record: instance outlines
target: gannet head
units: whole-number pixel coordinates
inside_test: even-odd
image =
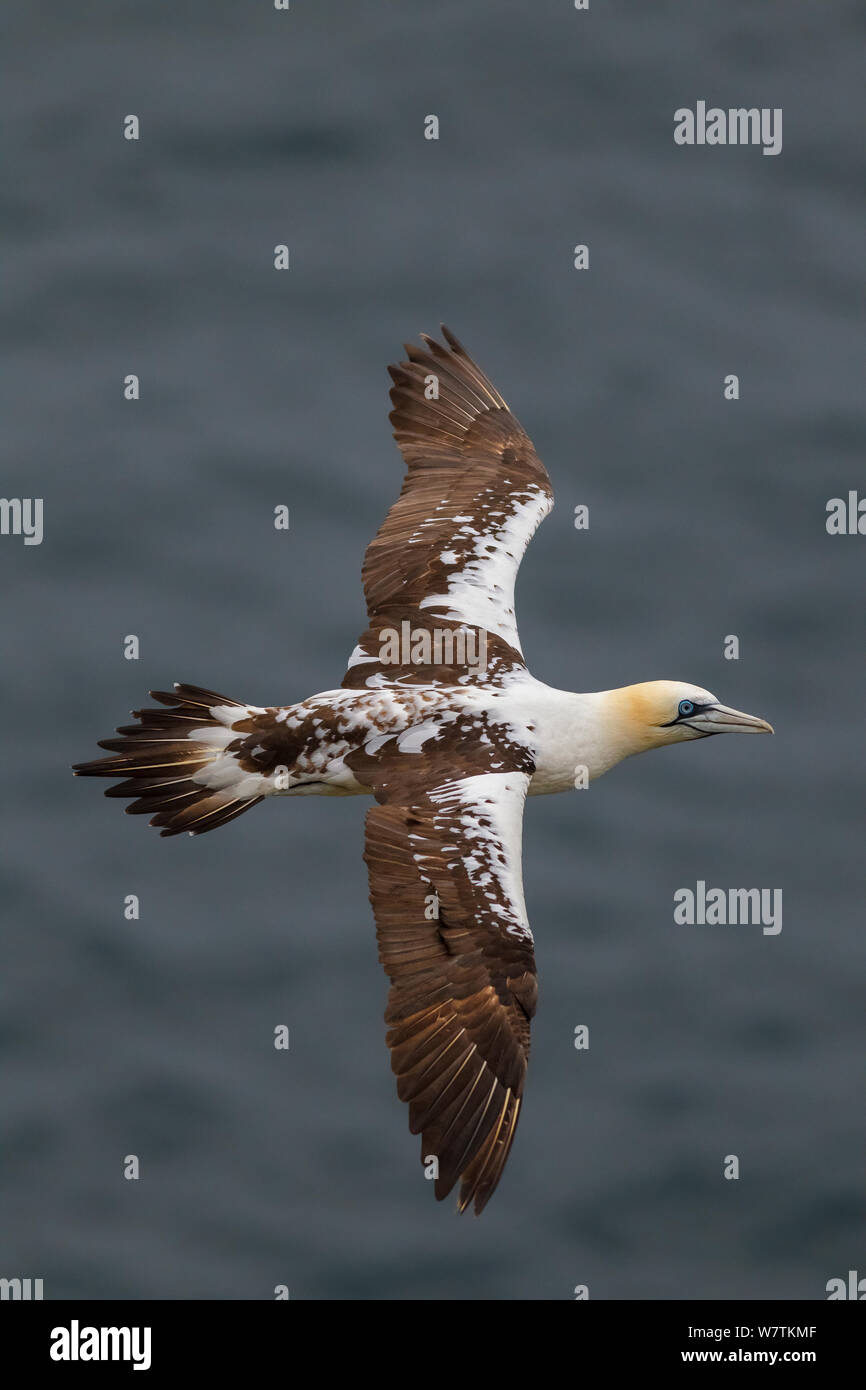
[[[762,719],[725,706],[710,692],[700,687],[680,682],[663,680],[641,683],[610,692],[616,717],[622,721],[625,740],[635,752],[722,733],[774,733],[772,726]]]

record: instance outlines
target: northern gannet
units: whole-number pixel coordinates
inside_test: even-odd
[[[370,624],[352,654],[341,687],[286,706],[259,708],[186,683],[150,695],[161,706],[133,712],[138,721],[99,745],[112,756],[75,766],[76,774],[125,779],[105,795],[135,798],[126,811],[150,815],[163,836],[208,832],[271,796],[373,794],[376,804],[367,812],[365,856],[381,961],[391,982],[385,1022],[398,1094],[410,1107],[410,1131],[422,1134],[421,1156],[440,1200],[460,1181],[458,1209],[481,1211],[498,1183],[515,1134],[524,1086],[537,993],[535,956],[522,888],[521,841],[525,797],[574,789],[579,775],[591,782],[625,758],[650,749],[724,733],[773,733],[766,721],[727,707],[700,686],[662,679],[585,695],[557,690],[534,679],[525,666],[513,612],[516,573],[531,537],[554,503],[549,478],[528,437],[494,386],[444,325],[444,345],[422,334],[424,346],[406,345],[407,360],[390,368],[393,431],[407,468],[401,492],[367,550],[362,573]]]

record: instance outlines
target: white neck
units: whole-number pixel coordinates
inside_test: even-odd
[[[590,783],[627,757],[655,746],[644,724],[635,717],[633,687],[590,693],[560,691],[533,680],[521,693],[522,717],[532,729],[532,736],[537,749],[537,766],[530,790],[532,794],[569,790],[574,787],[579,768],[585,768]]]

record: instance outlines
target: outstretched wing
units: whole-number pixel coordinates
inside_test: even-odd
[[[373,808],[367,816],[365,853],[381,960],[392,984],[385,1018],[390,1027],[387,1036],[400,1098],[410,1104],[410,1131],[422,1134],[421,1162],[436,1160],[435,1194],[441,1200],[460,1179],[459,1211],[473,1203],[477,1214],[484,1208],[501,1177],[518,1121],[530,1047],[530,1021],[535,1009],[537,989],[533,942],[525,911],[521,873],[522,812],[530,777],[526,771],[489,772],[444,782],[409,805],[401,800],[398,781],[391,790],[395,798]]]
[[[518,567],[533,534],[554,503],[549,477],[531,442],[497,390],[456,339],[443,325],[447,347],[423,334],[424,348],[406,344],[407,361],[388,368],[393,379],[391,423],[408,469],[400,495],[367,550],[362,573],[370,625],[352,655],[343,686],[360,687],[384,669],[388,679],[412,676],[412,672],[380,667],[383,633],[398,630],[405,621],[413,628],[467,628],[486,633],[493,665],[523,665],[514,612],[514,588]],[[453,679],[453,674],[433,671],[432,679]]]

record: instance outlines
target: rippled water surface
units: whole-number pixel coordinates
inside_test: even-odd
[[[564,1],[293,5],[289,12],[201,0],[170,8],[115,0],[78,7],[21,4],[3,18],[9,160],[4,186],[6,495],[45,498],[43,545],[1,538],[4,764],[2,1015],[4,1146],[0,1274],[43,1277],[47,1297],[267,1298],[284,1282],[294,1298],[568,1299],[579,1282],[596,1298],[815,1298],[863,1258],[862,537],[827,537],[825,502],[864,484],[862,358],[863,10],[856,5],[625,3],[577,13]],[[512,403],[549,467],[559,503],[526,558],[518,593],[523,645],[538,677],[578,691],[660,676],[690,679],[775,722],[775,740],[715,740],[624,764],[585,796],[534,799],[526,814],[525,881],[542,985],[525,1111],[507,1175],[480,1222],[434,1203],[390,1075],[382,1018],[385,996],[361,858],[362,800],[261,806],[214,835],[165,841],[68,773],[152,688],[187,679],[257,703],[284,703],[337,684],[364,620],[359,575],[364,548],[398,489],[402,470],[388,430],[385,367],[405,339],[443,319],[465,340]],[[673,110],[697,102],[783,108],[784,151],[674,146]],[[696,882],[784,889],[783,930],[675,926],[672,893]],[[271,268],[275,243],[291,246],[290,272]],[[141,401],[123,401],[122,379],[140,375]],[[742,399],[723,400],[722,378],[738,373]],[[271,1046],[278,1023],[292,1029],[288,1055]],[[590,271],[572,269],[573,246],[590,246]],[[140,115],[141,140],[121,138],[126,114]],[[126,1154],[140,1156],[141,1181],[123,1181]],[[292,509],[288,534],[271,526],[278,503]],[[439,142],[421,138],[428,113],[440,116]],[[129,633],[141,637],[140,661],[121,658]],[[590,1026],[590,1051],[574,1051],[576,1025]],[[721,657],[729,633],[742,642],[738,663]],[[140,922],[123,920],[128,893],[141,900]],[[588,532],[571,523],[577,503],[591,507]],[[728,1154],[740,1157],[739,1181],[721,1175]]]

